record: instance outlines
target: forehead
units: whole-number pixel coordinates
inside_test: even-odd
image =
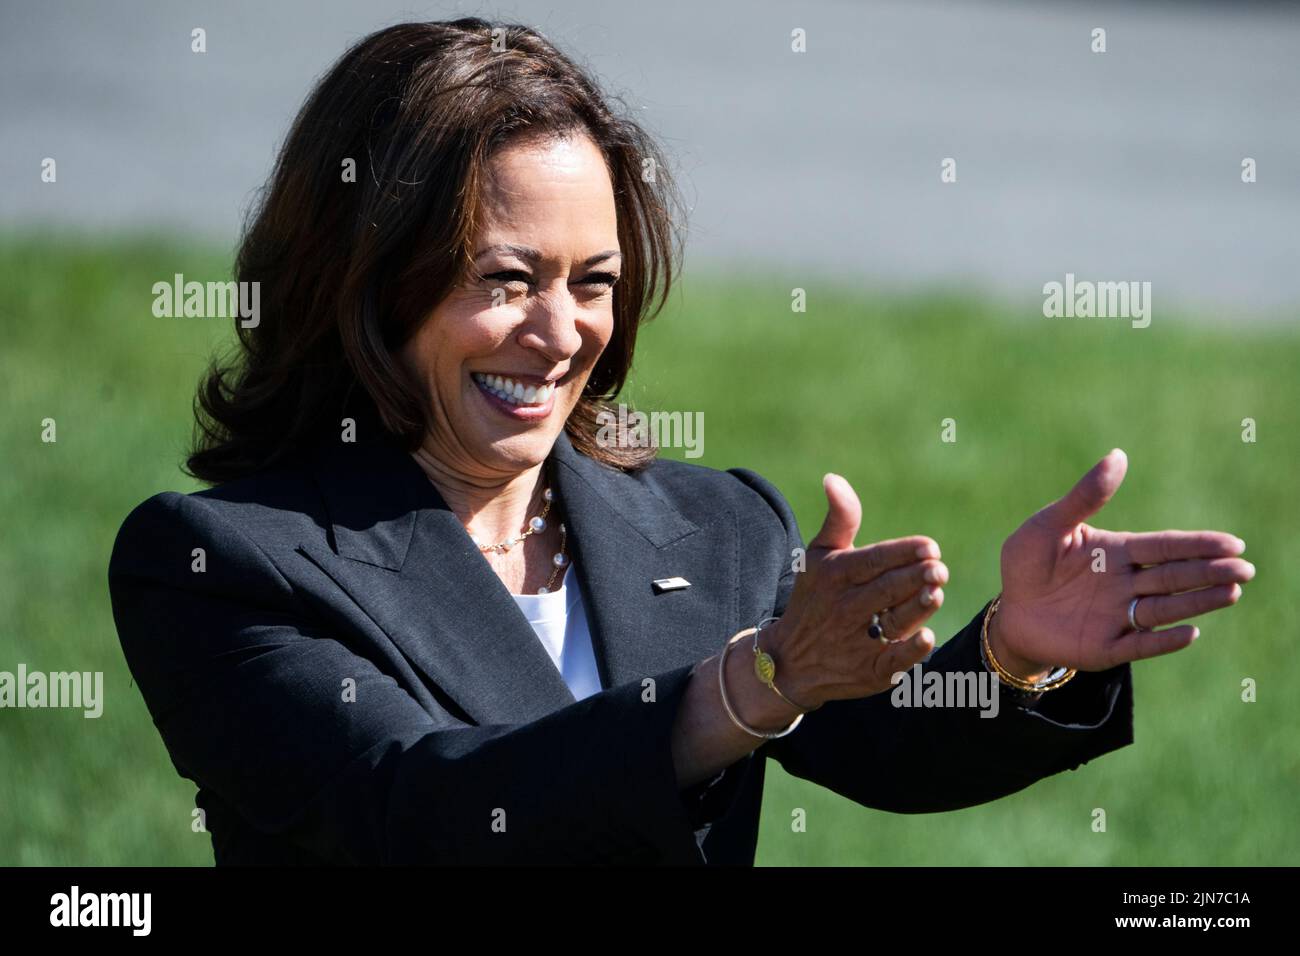
[[[510,142],[497,151],[489,160],[482,200],[481,242],[505,241],[508,231],[513,242],[570,236],[574,241],[609,241],[616,228],[616,209],[613,188],[602,153],[590,138],[576,134],[567,138],[529,139]]]

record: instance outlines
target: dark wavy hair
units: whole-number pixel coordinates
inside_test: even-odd
[[[195,432],[185,471],[210,485],[250,474],[340,436],[343,418],[355,419],[358,436],[382,434],[412,451],[424,437],[427,417],[423,394],[393,356],[447,293],[468,276],[486,163],[513,136],[586,134],[604,154],[615,195],[623,271],[614,293],[614,331],[565,427],[576,450],[615,467],[632,470],[653,460],[654,447],[614,447],[596,442],[597,416],[620,391],[630,371],[638,326],[661,311],[680,265],[679,199],[663,156],[649,135],[621,109],[617,115],[588,74],[531,28],[464,17],[455,21],[399,24],[374,33],[353,46],[315,87],[293,124],[272,174],[245,228],[234,271],[239,282],[260,282],[260,322],[249,329],[238,323],[234,355],[212,360],[194,400]],[[355,161],[355,181],[344,181],[347,160]]]

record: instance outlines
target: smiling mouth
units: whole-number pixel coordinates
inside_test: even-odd
[[[484,390],[505,402],[520,407],[541,407],[550,399],[556,388],[555,383],[546,383],[539,385],[498,375],[474,372],[471,376]]]

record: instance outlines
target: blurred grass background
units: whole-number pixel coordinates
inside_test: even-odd
[[[1110,447],[1124,447],[1131,463],[1124,487],[1095,523],[1116,529],[1216,528],[1242,535],[1259,572],[1237,608],[1198,620],[1203,636],[1191,649],[1135,667],[1136,744],[991,804],[939,815],[894,815],[868,810],[769,765],[758,864],[1108,865],[1294,864],[1299,857],[1296,669],[1297,464],[1300,460],[1300,334],[1294,326],[1194,322],[1156,307],[1151,327],[1136,331],[1125,320],[1043,319],[1039,300],[1007,305],[959,288],[869,295],[774,271],[751,275],[688,276],[667,311],[642,331],[635,374],[623,397],[638,409],[705,413],[703,465],[752,467],[776,483],[795,507],[807,539],[825,516],[820,475],[835,470],[851,480],[865,507],[859,543],[916,532],[939,539],[953,578],[932,625],[942,643],[996,592],[999,543],[1027,515],[1063,492]],[[228,278],[230,251],[168,239],[73,240],[61,235],[0,238],[0,405],[0,505],[6,518],[0,561],[0,669],[104,671],[106,711],[97,721],[66,710],[0,710],[0,865],[212,864],[209,836],[190,831],[194,786],[176,775],[120,655],[108,601],[105,567],[116,531],[131,507],[160,490],[197,488],[177,470],[190,437],[192,393],[210,352],[233,338],[230,321],[153,318],[151,285],[180,271],[188,278]],[[1241,703],[1241,680],[1258,680],[1258,703]],[[807,312],[791,312],[790,289],[807,288]],[[41,443],[41,419],[56,419],[58,443]],[[807,809],[807,833],[790,832],[794,807]],[[1258,442],[1243,444],[1241,420],[1258,422]],[[957,442],[939,441],[944,418],[956,419]],[[1107,811],[1107,833],[1091,832],[1092,810]]]

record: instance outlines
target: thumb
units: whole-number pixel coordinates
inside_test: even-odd
[[[1072,528],[1098,512],[1113,496],[1122,482],[1127,470],[1127,456],[1121,449],[1116,448],[1111,451],[1087,472],[1065,496],[1039,511],[1040,519],[1055,528],[1063,530]]]
[[[821,528],[815,537],[809,542],[808,549],[822,548],[836,550],[853,547],[853,542],[860,526],[862,510],[858,496],[846,479],[834,473],[827,473],[823,479],[823,487],[828,500],[828,512]]]

